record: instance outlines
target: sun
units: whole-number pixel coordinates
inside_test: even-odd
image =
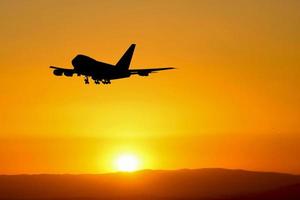
[[[128,154],[124,154],[117,157],[116,162],[116,166],[118,170],[119,171],[128,172],[132,172],[138,170],[139,164],[139,162],[136,156],[134,155]]]

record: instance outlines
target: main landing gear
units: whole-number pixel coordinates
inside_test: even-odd
[[[96,84],[100,84],[102,82],[104,84],[111,84],[111,81],[108,79],[103,79],[99,80],[95,79],[97,80],[94,79],[94,83]],[[87,76],[85,76],[84,80],[85,84],[89,84],[89,77]]]
[[[84,84],[89,84],[89,81],[88,76],[85,76],[84,82],[86,83]]]
[[[103,84],[111,84],[110,80],[104,79],[102,81]]]

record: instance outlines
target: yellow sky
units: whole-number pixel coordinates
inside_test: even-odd
[[[221,167],[294,172],[300,174],[300,160],[296,158],[300,153],[300,126],[300,36],[300,2],[296,0],[234,0],[146,1],[128,0],[96,1],[64,0],[34,1],[0,0],[0,68],[1,72],[0,87],[0,173],[92,173],[112,171],[111,163],[117,154],[127,151],[139,155],[144,168],[165,169],[211,167]],[[82,77],[67,78],[53,76],[48,66],[53,65],[71,68],[71,58],[80,53],[108,63],[116,63],[131,43],[137,44],[131,67],[136,68],[175,66],[177,70],[158,73],[148,77],[132,77],[128,79],[113,81],[111,85],[84,85]]]

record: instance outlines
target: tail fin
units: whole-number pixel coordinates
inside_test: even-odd
[[[123,70],[128,70],[130,65],[131,60],[134,52],[135,46],[135,44],[132,44],[127,50],[121,58],[116,65],[117,68],[118,66],[118,69]]]

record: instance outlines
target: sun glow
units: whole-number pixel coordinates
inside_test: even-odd
[[[136,156],[134,155],[124,154],[119,156],[116,161],[116,166],[118,170],[118,171],[129,172],[135,171],[138,170],[139,166],[139,162]]]

